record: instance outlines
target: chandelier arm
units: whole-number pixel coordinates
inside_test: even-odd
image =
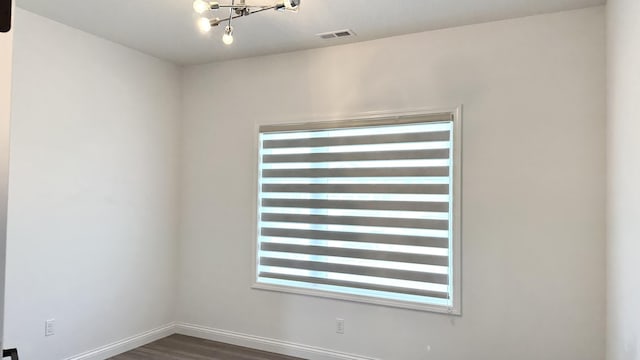
[[[251,11],[251,12],[246,15],[248,15],[261,12],[264,11],[270,10],[272,9],[276,9],[277,7],[277,5],[272,5],[274,6],[264,7],[263,7],[257,10]]]
[[[230,9],[230,13],[228,21],[228,27],[231,27],[231,22],[234,17],[233,16],[234,8],[235,0],[232,0],[231,5],[233,6]]]
[[[220,8],[238,8],[243,9],[250,8],[248,9],[255,8],[261,9],[266,8],[272,8],[277,5],[265,6],[259,6],[242,4],[234,5],[229,4],[225,5],[221,4],[217,6]]]
[[[227,17],[219,20],[219,24],[220,23],[228,22],[231,18],[231,20],[244,16],[245,15],[235,15],[231,17]]]
[[[219,23],[223,23],[228,21],[231,20],[246,16],[268,10],[274,9],[277,7],[275,6],[270,6],[272,7],[263,8],[259,10],[254,11],[246,14],[234,15],[230,17],[224,18],[219,20]]]

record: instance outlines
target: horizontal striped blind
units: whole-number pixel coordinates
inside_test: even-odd
[[[260,128],[258,252],[257,281],[261,283],[392,300],[442,305],[451,305],[451,280],[452,163],[453,121],[450,113],[387,121],[357,121],[288,126],[266,126]]]

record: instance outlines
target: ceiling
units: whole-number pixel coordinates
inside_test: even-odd
[[[228,46],[220,40],[223,28],[216,27],[207,35],[200,34],[195,25],[196,15],[192,9],[192,0],[16,0],[17,6],[32,12],[163,59],[179,64],[195,64],[335,45],[422,31],[587,7],[603,4],[606,0],[302,0],[299,13],[270,11],[235,20],[234,25],[235,44]],[[358,36],[348,38],[322,40],[315,34],[351,28]],[[270,0],[246,0],[263,3]],[[226,11],[216,16],[223,19]],[[221,0],[222,4],[231,0]]]

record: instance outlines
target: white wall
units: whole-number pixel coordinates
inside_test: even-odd
[[[402,36],[351,45],[186,68],[184,80],[182,210],[178,320],[188,323],[385,359],[602,360],[605,352],[605,152],[605,43],[603,7]],[[251,282],[256,157],[254,139],[256,123],[292,122],[371,111],[447,106],[464,104],[463,161],[463,317],[458,317],[248,289]],[[334,332],[335,317],[345,318],[346,334],[339,335]]]
[[[180,100],[180,70],[172,65],[27,12],[18,10],[15,29],[13,107],[9,207],[5,346],[18,346],[21,358],[33,360],[63,359],[160,326],[174,320],[177,217],[177,160]],[[57,334],[51,337],[44,337],[44,320],[56,318]]]
[[[3,335],[4,303],[5,269],[6,233],[7,209],[9,154],[10,116],[11,90],[12,58],[12,47],[13,31],[6,33],[0,33],[0,349],[3,349],[2,333]]]
[[[640,25],[640,3],[636,0],[609,0],[607,7],[608,59],[608,223],[608,347],[608,360],[640,360],[640,190],[638,186],[640,182]]]

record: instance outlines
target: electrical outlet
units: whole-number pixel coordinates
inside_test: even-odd
[[[338,318],[336,318],[336,333],[340,334],[344,334],[345,327],[344,323],[344,319]]]
[[[55,319],[50,319],[45,321],[45,336],[50,336],[55,335]]]

